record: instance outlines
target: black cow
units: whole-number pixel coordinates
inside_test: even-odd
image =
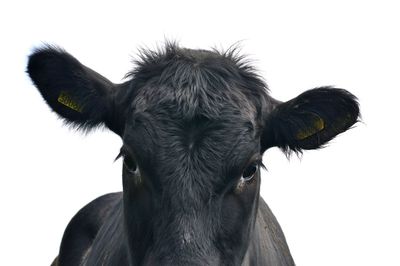
[[[281,228],[271,211],[259,195],[262,155],[269,147],[279,147],[286,153],[319,148],[340,133],[346,131],[359,119],[359,108],[355,96],[342,89],[323,87],[310,90],[287,102],[281,102],[269,97],[267,86],[247,60],[234,49],[226,51],[185,49],[169,42],[165,47],[155,51],[142,50],[134,70],[127,75],[127,81],[116,85],[81,63],[62,49],[52,46],[40,47],[30,56],[27,71],[48,105],[68,123],[80,129],[87,130],[104,125],[121,137],[124,142],[119,156],[123,158],[123,192],[101,196],[82,208],[72,219],[65,231],[58,256],[52,265],[294,265]]]

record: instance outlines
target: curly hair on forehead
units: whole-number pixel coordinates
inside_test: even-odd
[[[130,92],[135,95],[135,106],[142,104],[146,105],[150,104],[157,105],[167,102],[174,104],[187,119],[199,114],[208,117],[214,117],[221,114],[221,110],[231,105],[246,110],[261,111],[262,99],[266,97],[268,92],[268,87],[247,58],[241,54],[237,44],[224,51],[220,51],[216,49],[206,50],[196,50],[179,47],[177,43],[167,41],[164,46],[154,50],[140,48],[139,58],[134,61],[136,67],[125,76],[131,79],[134,89]]]

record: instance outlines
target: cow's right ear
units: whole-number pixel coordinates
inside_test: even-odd
[[[360,114],[357,98],[346,90],[328,87],[322,87],[307,91],[287,102],[277,102],[273,110],[268,116],[266,120],[261,139],[262,151],[275,146],[280,148],[287,153],[291,151],[300,152],[304,149],[317,149],[321,147],[336,136],[350,128],[358,119]]]
[[[114,119],[115,111],[113,105],[114,98],[118,85],[114,84],[96,72],[85,66],[72,56],[60,48],[51,46],[46,46],[36,50],[29,56],[27,72],[45,100],[52,109],[69,123],[81,129],[88,130],[99,125],[104,124],[118,134],[120,130],[120,126],[116,124]]]

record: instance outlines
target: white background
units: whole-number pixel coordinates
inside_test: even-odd
[[[297,265],[399,265],[400,239],[399,191],[400,177],[398,169],[399,131],[400,40],[400,10],[393,1],[261,1],[257,2],[247,1],[131,1],[127,3],[112,1],[105,5],[98,1],[64,1],[31,1],[3,1],[0,5],[0,71],[1,75],[0,104],[1,127],[0,150],[0,224],[0,265],[48,265],[57,254],[62,234],[69,220],[84,204],[104,193],[121,190],[121,162],[112,163],[121,145],[120,138],[107,131],[97,131],[86,136],[68,129],[45,104],[25,73],[27,55],[42,42],[57,44],[63,47],[85,64],[117,83],[132,66],[130,56],[135,56],[138,46],[154,47],[166,38],[180,41],[181,45],[192,48],[226,47],[242,39],[243,52],[249,54],[268,83],[274,98],[287,101],[307,89],[323,85],[335,85],[349,90],[359,98],[364,122],[337,138],[322,150],[305,152],[300,160],[295,155],[289,160],[277,149],[268,150],[263,157],[269,172],[263,173],[261,194],[273,210],[283,229]]]

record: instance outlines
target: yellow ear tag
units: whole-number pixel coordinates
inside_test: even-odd
[[[70,95],[66,92],[65,91],[61,91],[59,96],[57,100],[60,103],[69,108],[78,112],[82,112],[82,107],[74,101]]]
[[[296,136],[297,139],[299,140],[303,140],[311,136],[324,129],[325,125],[324,124],[324,120],[319,117],[315,120],[314,121],[312,127],[310,127],[302,131],[299,131]]]

